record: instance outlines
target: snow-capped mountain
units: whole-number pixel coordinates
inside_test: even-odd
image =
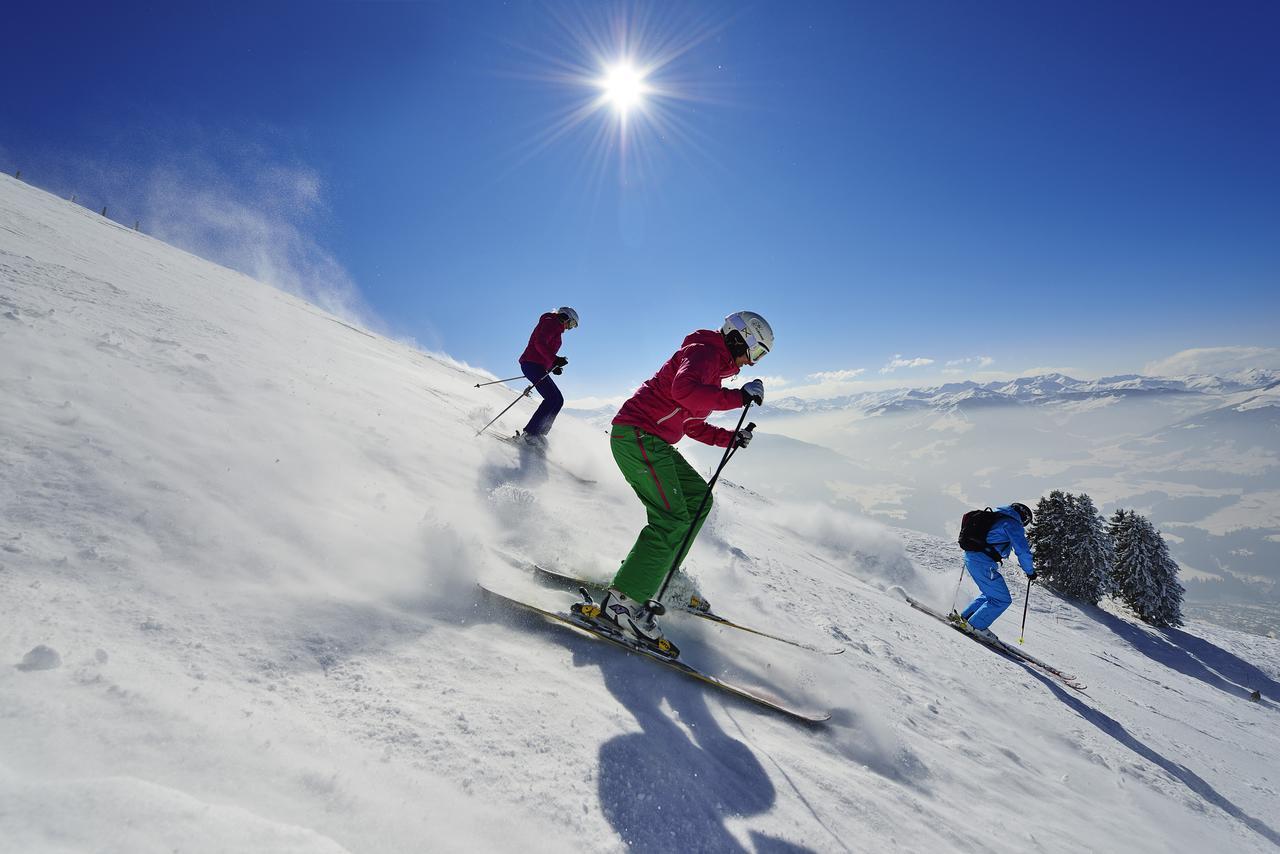
[[[630,545],[645,515],[615,470],[598,429],[562,416],[547,459],[475,433],[510,399],[508,390],[472,388],[480,372],[360,330],[305,303],[0,175],[0,662],[0,850],[19,852],[759,851],[1274,851],[1280,840],[1275,771],[1280,765],[1280,642],[1198,624],[1158,633],[1106,608],[1084,608],[1033,589],[1023,648],[1072,671],[1089,685],[1083,694],[992,653],[904,603],[901,588],[945,609],[956,593],[957,554],[949,541],[763,493],[756,445],[738,458],[685,568],[720,611],[776,633],[806,633],[847,650],[822,657],[719,627],[669,623],[686,649],[699,648],[727,674],[752,674],[834,713],[828,725],[806,728],[650,663],[527,617],[477,595],[477,577],[533,584],[526,560],[606,579]],[[834,450],[779,440],[819,477]],[[828,473],[849,479],[894,475],[851,465]],[[1021,631],[1014,611],[995,625],[1008,638]],[[500,426],[518,425],[529,413],[525,401]]]
[[[893,389],[815,400],[785,397],[773,404],[778,410],[793,413],[824,412],[846,410],[870,414],[916,411],[931,409],[941,412],[988,406],[1050,405],[1099,398],[1120,398],[1151,395],[1203,395],[1205,408],[1213,406],[1215,396],[1265,388],[1280,381],[1280,372],[1258,369],[1222,377],[1194,376],[1173,378],[1121,375],[1086,381],[1078,380],[1056,373],[979,384],[971,381],[944,384],[936,387]]]

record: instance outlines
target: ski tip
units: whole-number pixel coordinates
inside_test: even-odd
[[[789,715],[794,718],[810,725],[819,725],[827,723],[832,719],[832,714],[829,712],[817,715],[799,715],[793,713]]]

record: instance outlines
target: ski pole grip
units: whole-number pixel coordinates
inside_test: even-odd
[[[745,429],[748,431],[753,431],[756,426],[755,422],[749,422]]]

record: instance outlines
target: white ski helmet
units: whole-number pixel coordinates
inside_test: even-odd
[[[727,336],[731,333],[737,333],[746,345],[746,353],[749,364],[753,365],[771,351],[774,343],[774,336],[771,328],[767,321],[757,313],[749,311],[739,311],[726,316],[721,332]]]
[[[562,306],[555,311],[566,318],[569,324],[568,329],[576,328],[579,324],[579,318],[577,313],[572,307]]]

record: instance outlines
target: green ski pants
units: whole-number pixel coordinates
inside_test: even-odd
[[[689,539],[690,548],[712,505],[707,484],[675,448],[661,439],[632,426],[614,425],[611,429],[611,449],[617,465],[646,508],[649,519],[613,580],[613,586],[634,600],[644,602],[656,594],[667,572],[676,561],[677,554],[692,526],[693,534]],[[701,516],[693,518],[704,498],[708,497]],[[678,557],[682,563],[687,550]]]

